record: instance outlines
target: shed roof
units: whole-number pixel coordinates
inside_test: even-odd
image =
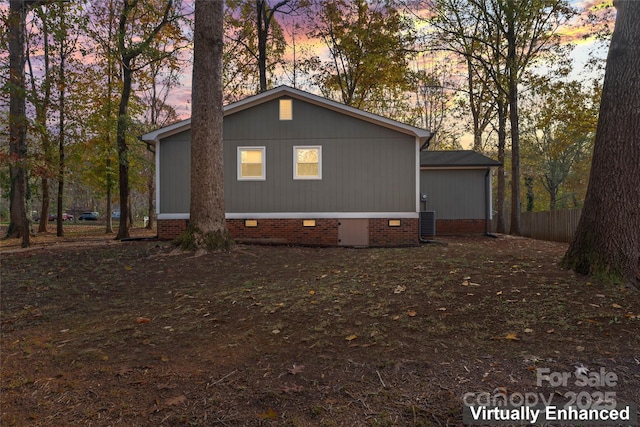
[[[331,110],[409,135],[415,136],[422,144],[428,140],[431,135],[429,131],[409,125],[352,107],[297,89],[284,85],[259,94],[225,106],[223,110],[225,116],[230,115],[283,96],[299,99]],[[155,143],[162,139],[191,128],[191,118],[190,118],[156,130],[141,136],[141,140]]]
[[[420,163],[421,167],[485,167],[500,166],[501,163],[473,150],[448,150],[446,151],[422,151],[420,154]]]

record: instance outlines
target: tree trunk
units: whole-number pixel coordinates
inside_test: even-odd
[[[585,202],[575,236],[561,264],[583,274],[590,274],[616,282],[625,282],[637,285],[640,278],[640,176],[638,169],[640,161],[640,73],[640,1],[613,1],[617,9],[617,17],[608,55],[590,176]]]
[[[22,238],[22,247],[29,247],[30,240],[29,220],[27,216],[27,178],[26,167],[27,147],[26,142],[27,122],[25,114],[25,77],[24,73],[25,65],[25,52],[24,47],[26,6],[22,0],[11,0],[8,19],[9,33],[10,93],[9,129],[10,183],[10,222],[7,233],[8,237]]]
[[[48,215],[50,204],[49,181],[47,177],[43,177],[41,180],[41,185],[42,201],[40,213],[40,221],[38,229],[38,233],[47,233]]]
[[[147,184],[148,196],[147,200],[148,210],[148,220],[146,225],[146,229],[153,230],[154,214],[155,186],[154,170],[153,167],[148,177]],[[150,151],[150,162],[153,166],[155,159],[155,153]]]
[[[232,243],[226,225],[225,218],[222,129],[223,124],[222,83],[223,22],[224,5],[222,1],[196,0],[192,104],[193,108],[191,135],[191,175],[190,220],[188,231],[179,239],[182,248],[215,250],[228,248]]]
[[[527,200],[526,208],[526,212],[530,212],[534,210],[535,201],[534,186],[534,178],[531,176],[525,176],[524,181],[525,186],[526,190],[526,202]]]
[[[506,190],[504,162],[505,162],[506,132],[506,122],[507,108],[503,98],[500,94],[496,104],[498,109],[498,161],[502,164],[498,167],[497,192],[497,225],[496,232],[503,234],[506,232],[505,221],[505,196]]]
[[[130,238],[129,229],[129,207],[128,203],[129,195],[129,170],[128,147],[126,140],[126,134],[128,126],[128,104],[131,93],[132,79],[131,60],[126,57],[123,60],[123,85],[118,113],[117,132],[117,140],[119,171],[120,212],[119,227],[117,239]]]
[[[63,226],[64,202],[63,196],[64,194],[65,168],[65,154],[64,150],[65,140],[65,97],[64,84],[60,84],[59,97],[59,158],[58,181],[57,208],[57,236],[61,238],[64,234]],[[60,82],[65,82],[65,54],[61,52],[59,75]]]
[[[107,157],[106,161],[106,198],[107,196],[106,205],[106,228],[105,233],[109,234],[113,233],[112,209],[112,201],[113,175],[111,171],[112,165],[111,159]],[[110,138],[108,138],[108,146],[111,146]],[[107,152],[107,156],[110,154]]]
[[[507,64],[508,70],[508,95],[512,150],[511,155],[512,182],[511,189],[511,217],[509,234],[514,235],[521,235],[521,230],[520,219],[521,207],[520,184],[520,159],[519,136],[518,88],[518,78],[517,53],[516,51],[517,43],[514,25],[514,17],[508,20],[507,40],[508,44]],[[512,12],[512,8],[507,8],[507,12]]]

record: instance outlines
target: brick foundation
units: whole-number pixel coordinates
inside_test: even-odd
[[[418,236],[419,218],[404,218],[400,220],[400,226],[392,227],[388,225],[390,219],[369,219],[369,246],[394,246],[417,245],[419,242]]]
[[[338,240],[338,221],[335,219],[315,219],[315,227],[303,227],[303,219],[257,219],[257,227],[245,227],[244,220],[238,219],[231,219],[227,221],[227,226],[231,234],[235,240],[242,242],[275,243],[302,245],[335,246]]]
[[[183,219],[176,219],[168,220],[157,220],[156,222],[158,238],[164,240],[169,240],[177,238],[182,232],[186,230],[187,220]]]
[[[338,219],[315,219],[315,227],[303,227],[303,219],[257,219],[257,227],[246,227],[244,219],[228,219],[227,226],[232,237],[239,242],[326,246],[338,246]],[[398,227],[390,227],[388,223],[389,219],[369,219],[369,246],[401,246],[418,244],[418,218],[402,218]],[[164,240],[176,239],[186,228],[187,220],[182,219],[178,220],[157,220],[158,238]]]
[[[453,235],[476,234],[480,234],[485,232],[486,221],[483,219],[436,219],[436,235]]]

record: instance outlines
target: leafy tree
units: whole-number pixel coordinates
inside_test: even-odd
[[[562,265],[578,272],[607,278],[614,281],[625,282],[637,286],[640,280],[640,174],[637,169],[640,162],[640,102],[640,46],[637,42],[640,38],[640,2],[628,0],[618,0],[613,3],[618,10],[607,61],[590,177],[583,211],[573,240],[562,261]]]
[[[327,60],[318,59],[315,80],[326,97],[335,97],[345,104],[362,109],[377,112],[384,109],[388,100],[383,94],[385,90],[409,89],[409,62],[415,53],[414,45],[415,35],[412,22],[398,11],[390,2],[382,0],[326,0],[321,2],[313,12],[314,27],[311,32],[312,36],[321,39],[328,48],[329,56]]]
[[[497,94],[494,99],[498,102],[507,101],[511,142],[511,234],[520,234],[520,171],[519,88],[526,80],[527,71],[543,57],[548,59],[560,49],[560,40],[557,29],[575,13],[566,0],[436,0],[436,5],[443,10],[436,15],[445,18],[436,20],[449,42],[460,53],[474,62],[474,67],[482,67],[483,74],[490,78],[484,83],[493,85]],[[499,120],[504,110],[497,106]]]
[[[121,75],[117,55],[117,41],[115,37],[118,22],[117,17],[116,0],[109,0],[104,2],[97,2],[92,4],[89,34],[94,46],[93,67],[88,70],[89,77],[97,84],[89,86],[88,95],[94,105],[99,106],[92,113],[87,122],[94,136],[90,141],[87,151],[92,153],[88,160],[92,165],[84,170],[89,173],[89,177],[98,187],[103,188],[106,199],[106,233],[113,233],[113,227],[111,215],[113,197],[112,193],[115,186],[115,165],[117,165],[117,157],[115,151],[115,138],[117,119],[117,105],[118,101],[116,95],[120,91]]]
[[[258,92],[268,91],[268,80],[267,73],[272,72],[277,64],[281,62],[286,46],[283,30],[275,18],[275,14],[293,14],[306,4],[306,0],[279,0],[275,1],[263,0],[227,0],[228,11],[227,18],[227,23],[231,30],[227,36],[231,41],[227,56],[240,61],[236,65],[236,69],[242,69],[251,73],[258,76]],[[241,47],[240,51],[236,47]]]
[[[498,167],[496,196],[497,204],[497,232],[505,233],[505,196],[506,192],[505,171],[505,162],[507,142],[507,125],[508,105],[505,91],[500,89],[506,80],[506,65],[501,58],[502,34],[493,26],[488,24],[470,0],[434,0],[430,5],[433,13],[428,21],[433,29],[430,38],[431,49],[444,51],[461,57],[465,64],[466,72],[467,101],[461,105],[468,107],[472,120],[473,147],[476,151],[483,146],[483,136],[488,128],[497,134],[496,148],[498,161],[502,164]],[[487,45],[496,47],[487,49]]]
[[[429,49],[435,51],[446,51],[446,60],[451,61],[451,54],[458,56],[455,62],[462,60],[466,69],[466,95],[467,99],[462,102],[462,106],[468,109],[472,119],[473,149],[480,152],[483,145],[483,135],[496,115],[496,88],[492,83],[492,76],[498,78],[502,74],[500,64],[493,64],[492,68],[489,61],[478,61],[474,56],[480,47],[479,39],[489,36],[482,34],[482,22],[479,16],[472,11],[465,0],[435,0],[429,4],[432,13],[427,21],[430,25],[431,32],[428,33]]]
[[[222,142],[223,132],[222,69],[224,26],[224,4],[220,1],[196,0],[194,40],[194,55],[192,99],[193,111],[191,122],[191,170],[190,219],[188,229],[179,239],[181,246],[185,249],[217,250],[228,248],[233,242],[226,227],[224,195],[223,152]]]
[[[35,41],[36,36],[27,37],[26,58],[30,90],[28,94],[29,100],[36,110],[32,128],[40,143],[40,157],[34,166],[33,174],[40,177],[41,183],[40,189],[41,193],[41,201],[40,218],[48,218],[50,203],[50,193],[49,189],[50,179],[55,176],[54,146],[51,133],[48,127],[48,119],[50,111],[53,107],[52,100],[52,89],[54,85],[54,79],[51,61],[50,32],[47,15],[43,8],[35,8],[33,25],[37,27],[36,35],[42,52],[42,66],[37,71],[31,60],[30,52]],[[48,221],[43,219],[39,223],[38,232],[47,232]]]
[[[58,186],[57,197],[57,236],[63,236],[64,191],[67,165],[65,157],[65,148],[69,141],[68,137],[71,132],[71,122],[79,123],[71,117],[70,111],[78,112],[78,108],[81,104],[80,97],[73,95],[78,93],[78,82],[80,73],[71,74],[75,66],[75,71],[80,71],[81,62],[74,58],[80,51],[79,35],[85,33],[86,21],[78,4],[67,4],[63,2],[55,2],[48,6],[48,17],[54,19],[56,30],[52,33],[55,49],[57,53],[57,74],[56,78],[58,102],[57,120],[58,154],[57,177]],[[71,97],[72,103],[67,103],[67,97]],[[82,115],[75,114],[76,119]]]
[[[578,81],[567,82],[563,81],[549,82],[544,79],[530,92],[530,108],[523,116],[523,160],[528,171],[527,176],[538,179],[547,193],[549,202],[548,209],[555,210],[558,206],[558,200],[562,189],[581,163],[590,157],[597,118],[596,102],[593,102],[594,97],[584,89]]]
[[[129,237],[130,218],[129,211],[129,146],[127,142],[127,134],[130,118],[128,109],[133,87],[133,76],[135,72],[144,69],[149,63],[162,60],[169,55],[165,52],[158,52],[156,43],[164,37],[169,37],[181,40],[181,33],[178,23],[181,17],[176,8],[173,0],[162,1],[156,0],[145,2],[138,0],[123,0],[116,33],[118,53],[122,72],[122,87],[118,109],[118,115],[116,139],[118,151],[120,204],[120,213],[119,228],[117,238],[121,239]]]

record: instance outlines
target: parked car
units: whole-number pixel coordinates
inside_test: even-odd
[[[98,219],[98,216],[96,212],[85,212],[81,214],[78,219],[80,220],[84,220],[95,221]]]
[[[113,211],[112,214],[112,219],[120,219],[120,211]]]
[[[62,216],[62,220],[65,221],[73,221],[74,217],[75,216],[65,213],[63,213]],[[57,214],[50,214],[48,217],[48,221],[56,221],[58,218]]]

